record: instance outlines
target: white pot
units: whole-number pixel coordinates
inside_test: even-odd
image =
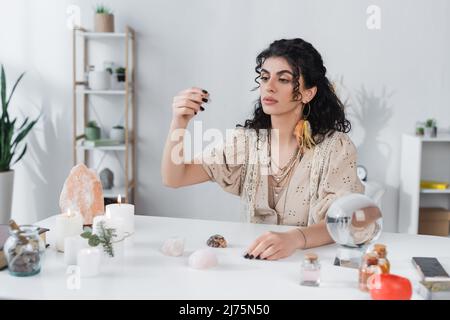
[[[4,172],[0,172],[0,224],[7,224],[11,216],[12,200],[13,194],[14,172],[13,170]]]
[[[107,71],[90,71],[88,77],[88,85],[91,90],[109,90],[111,86],[111,74]]]
[[[125,130],[123,129],[116,128],[112,128],[110,131],[110,139],[112,140],[116,140],[121,142],[125,142]]]
[[[111,89],[116,90],[124,90],[125,88],[125,82],[119,82],[117,78],[117,75],[114,73],[115,74],[111,75]]]
[[[424,130],[424,136],[428,138],[433,137],[433,127],[425,127]]]

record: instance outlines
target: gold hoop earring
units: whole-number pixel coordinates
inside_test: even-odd
[[[310,114],[311,108],[308,102],[305,106],[307,105],[308,107],[308,111],[307,115],[303,116],[303,109],[302,112],[302,118],[298,121],[294,130],[294,134],[296,138],[301,153],[305,153],[305,148],[308,149],[312,148],[315,144],[314,140],[312,136],[312,131],[311,126],[309,121],[307,120]]]
[[[304,117],[306,121],[308,117],[309,117],[311,109],[309,102],[305,104],[305,108],[307,106],[308,107],[308,111],[307,115],[304,116]]]

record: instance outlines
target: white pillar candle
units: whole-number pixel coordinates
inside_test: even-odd
[[[77,258],[77,264],[80,269],[80,277],[92,277],[98,275],[100,271],[101,253],[100,249],[94,248],[85,248],[78,251]]]
[[[81,236],[74,236],[70,237],[66,237],[65,239],[64,248],[64,260],[67,266],[68,265],[76,265],[77,263],[77,255],[80,250],[86,247],[87,247],[87,240],[82,238]]]
[[[110,212],[108,207],[106,211],[105,215],[95,216],[93,222],[93,233],[99,235],[100,231],[100,223],[104,221],[105,228],[110,228],[115,229],[115,236],[111,239],[113,246],[114,258],[119,258],[119,259],[123,257],[125,252],[124,241],[125,237],[124,226],[124,219],[120,217],[113,217]],[[107,256],[107,253],[104,253],[105,257]]]
[[[69,209],[68,212],[56,216],[55,232],[56,236],[56,249],[59,251],[64,252],[64,241],[66,237],[69,237],[79,235],[83,232],[83,219],[80,213],[72,213]]]
[[[134,205],[126,203],[121,203],[121,197],[119,194],[117,204],[110,204],[106,206],[106,209],[110,211],[112,218],[116,217],[124,219],[124,229],[126,237],[134,233],[135,225],[135,218],[134,220],[135,209]]]
[[[99,215],[94,217],[93,222],[93,228],[92,230],[93,234],[97,234],[98,235],[100,231],[100,223],[104,221],[104,227],[107,228],[111,228],[115,229],[115,235],[116,235],[113,240],[113,241],[117,241],[121,240],[125,237],[124,224],[125,223],[123,218],[119,217],[113,217],[110,212],[108,208],[106,208],[106,213],[103,215]]]

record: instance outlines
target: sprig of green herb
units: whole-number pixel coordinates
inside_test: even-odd
[[[102,244],[104,250],[110,257],[114,257],[113,238],[116,237],[116,229],[112,228],[106,228],[104,220],[99,223],[99,234],[92,234],[92,230],[88,230],[84,231],[81,235],[82,238],[88,239],[88,244],[93,247],[95,247]]]

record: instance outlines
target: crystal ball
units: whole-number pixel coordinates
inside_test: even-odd
[[[382,216],[380,211],[374,201],[365,195],[359,194],[349,194],[335,200],[326,213],[326,224],[328,232],[335,242],[343,246],[353,248],[360,248],[369,244],[379,238],[382,230]]]

